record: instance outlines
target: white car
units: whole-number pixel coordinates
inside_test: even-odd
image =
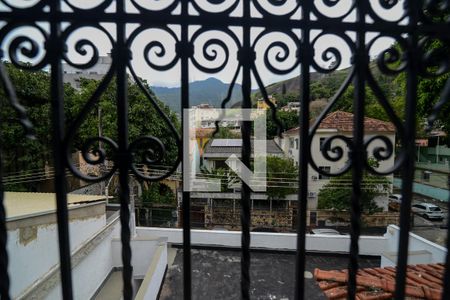
[[[412,205],[412,211],[417,214],[425,218],[430,219],[443,219],[444,215],[441,209],[437,206],[433,204],[427,203],[418,203],[420,204],[416,204]]]
[[[401,203],[402,197],[402,195],[400,194],[393,194],[389,195],[389,201],[397,203]]]
[[[317,234],[334,235],[340,235],[342,234],[338,231],[333,229],[325,228],[318,228],[316,229],[312,229],[310,233],[313,234]]]

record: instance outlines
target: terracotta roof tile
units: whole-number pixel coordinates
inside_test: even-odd
[[[336,111],[329,114],[323,119],[318,128],[319,129],[335,129],[339,131],[346,132],[353,132],[353,120],[354,116],[352,113],[341,111]],[[396,131],[395,127],[393,123],[367,117],[364,117],[364,127],[365,131],[370,132],[394,132]],[[294,127],[284,132],[288,134],[298,132],[299,127]]]
[[[359,300],[375,300],[392,299],[393,295],[392,293],[388,293],[383,291],[363,291],[356,294],[356,299]]]
[[[408,266],[405,292],[407,297],[411,297],[419,299],[424,299],[437,300],[441,299],[443,283],[442,279],[445,268],[442,264],[429,264],[425,265],[420,265]],[[392,267],[384,268],[368,268],[358,270],[356,281],[357,281],[357,292],[356,299],[362,300],[391,299],[395,291],[395,279],[396,269]],[[348,274],[347,270],[334,270],[328,271],[315,269],[314,276],[320,287],[328,299],[336,299],[346,297],[347,293],[347,288]]]
[[[322,121],[319,126],[319,129],[336,129],[339,131],[344,131],[346,132],[353,131],[353,120],[354,116],[352,113],[341,111],[336,111],[327,115]],[[387,122],[372,118],[366,117],[364,119],[364,127],[366,131],[380,131],[395,132],[395,127],[391,122]]]

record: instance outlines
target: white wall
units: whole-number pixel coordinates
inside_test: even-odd
[[[241,233],[237,231],[192,230],[191,231],[191,241],[192,245],[214,246],[233,247],[241,247]],[[275,233],[251,232],[251,247],[255,248],[271,250],[296,250],[297,235],[288,233]],[[326,253],[326,252],[335,253],[348,253],[350,245],[350,236],[314,235],[306,234],[306,247],[307,251]],[[169,243],[182,244],[182,230],[170,228],[157,228],[137,227],[137,231],[140,236],[156,236],[167,237]],[[384,250],[385,237],[362,236],[360,240],[360,254],[365,255],[380,255]]]
[[[135,300],[156,300],[161,286],[164,279],[165,272],[167,265],[167,244],[159,245],[154,255],[140,288],[136,296]]]
[[[63,66],[63,70],[68,74],[76,74],[76,73],[81,71],[81,72],[89,74],[90,72],[94,72],[97,74],[103,74],[103,75],[107,73],[111,66],[112,60],[111,56],[100,56],[99,59],[98,63],[92,67],[88,69],[82,70],[78,68],[76,68],[68,64],[64,63]]]
[[[447,251],[445,247],[441,246],[423,238],[413,233],[409,233],[409,252],[422,251],[426,251],[430,253],[429,257],[430,261],[426,263],[441,263],[445,262]],[[384,252],[390,252],[397,253],[400,234],[400,228],[395,225],[389,225],[386,233],[384,236],[387,241],[385,245]]]
[[[27,227],[8,231],[8,241],[7,248],[9,256],[9,271],[11,283],[10,293],[13,298],[20,294],[33,283],[38,280],[54,266],[59,262],[59,255],[57,226],[55,223]],[[91,236],[95,232],[104,226],[105,222],[105,217],[92,217],[88,218],[71,220],[69,228],[70,232],[71,251],[78,247]],[[35,238],[26,243],[23,242],[24,231],[31,232],[28,234],[36,234]]]
[[[74,299],[84,300],[92,298],[112,270],[123,266],[121,254],[122,252],[122,246],[120,238],[120,222],[116,222],[99,244],[94,246],[93,250],[83,257],[80,263],[73,267],[72,271]],[[162,281],[167,261],[167,254],[155,256],[159,247],[163,247],[166,252],[166,239],[162,238],[146,237],[142,237],[137,234],[131,241],[133,275],[133,279],[143,279],[145,275],[149,272],[149,268],[152,263],[157,265],[154,276],[146,284],[159,287],[154,295],[157,295]],[[61,299],[61,285],[58,283],[44,299]]]
[[[13,298],[32,297],[39,299],[62,299],[59,273],[59,254],[57,228],[53,212],[39,217],[40,219],[26,218],[9,223],[8,240],[8,251],[10,258],[9,271],[11,282],[11,287],[10,291]],[[85,205],[75,208],[77,212],[69,225],[71,243],[72,281],[73,285],[74,299],[90,299],[99,289],[114,267],[122,267],[120,233],[120,224],[118,216],[106,225],[106,216],[104,212],[104,203],[98,203],[94,205]],[[167,261],[167,254],[159,255],[163,261],[155,260],[156,250],[162,247],[166,250],[166,239],[146,236],[142,237],[138,233],[131,239],[133,273],[134,279],[143,279],[148,272],[151,263],[156,264],[158,272],[149,282],[152,286],[160,286]]]
[[[332,142],[331,147],[342,147],[344,151],[344,155],[343,158],[336,162],[328,161],[322,154],[320,147],[320,138],[328,138],[337,135],[337,134],[352,137],[352,132],[339,132],[334,129],[318,129],[313,138],[311,144],[311,159],[313,160],[317,167],[330,167],[331,173],[335,173],[344,167],[348,159],[348,148],[345,142],[337,139]],[[317,209],[317,196],[319,192],[329,181],[328,179],[319,179],[319,175],[317,171],[311,167],[311,164],[308,169],[308,191],[311,193],[308,198],[308,209]],[[295,163],[299,163],[299,151],[294,143],[294,147],[290,148],[290,139],[294,139],[298,138],[298,132],[292,132],[294,133],[284,134],[283,139],[276,139],[277,144],[281,147],[286,157],[293,159]],[[393,133],[386,134],[386,132],[375,132],[365,135],[364,139],[367,140],[376,135],[383,135],[388,137],[394,147],[395,145],[395,134]],[[384,171],[393,167],[395,159],[394,154],[387,160],[380,162],[379,171]],[[374,140],[367,149],[369,157],[373,157],[373,150],[385,144],[379,140]],[[391,174],[390,178],[394,178]]]
[[[331,145],[331,147],[342,147],[344,150],[343,158],[336,162],[328,161],[322,154],[320,150],[320,138],[328,138],[337,134],[343,135],[348,137],[352,137],[352,133],[344,133],[333,130],[318,130],[312,140],[311,149],[312,159],[315,163],[317,167],[331,167],[331,173],[335,173],[345,167],[348,157],[349,150],[345,142],[341,140],[334,140]],[[319,179],[319,173],[310,166],[308,172],[308,191],[315,193],[315,198],[311,199],[308,199],[308,206],[311,210],[317,208],[317,196],[319,192],[329,181],[328,179]],[[387,160],[379,162],[379,168],[376,170],[385,171],[393,167],[395,159],[395,155],[393,155]],[[368,157],[373,157],[373,152],[376,148],[385,146],[384,143],[379,140],[375,140],[368,146],[367,153]],[[367,140],[376,135],[383,135],[388,137],[394,147],[395,145],[395,134],[391,133],[387,135],[384,131],[379,133],[375,132],[369,134],[365,134],[364,139]],[[393,175],[387,176],[392,179]]]
[[[167,239],[163,237],[158,238],[154,236],[150,235],[142,235],[139,230],[136,237],[131,241],[132,256],[133,274],[134,278],[139,279],[143,279],[159,246],[165,244]],[[120,238],[116,236],[116,238],[112,240],[112,245],[113,265],[116,267],[123,267],[121,254],[122,252],[122,246]]]
[[[73,285],[74,299],[89,299],[93,296],[112,270],[114,266],[113,261],[113,253],[111,250],[111,243],[114,238],[120,235],[120,224],[118,221],[113,225],[113,229],[107,235],[88,255],[84,256],[79,264],[72,268],[72,281]],[[45,299],[62,299],[61,289],[61,285],[59,282],[48,294]]]

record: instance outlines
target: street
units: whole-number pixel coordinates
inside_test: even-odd
[[[440,245],[445,246],[447,235],[448,214],[447,207],[446,203],[427,198],[421,195],[414,194],[413,199],[413,204],[421,203],[422,202],[435,204],[435,205],[439,206],[444,213],[444,220],[429,220],[422,217],[416,214],[413,215],[413,227],[411,231],[416,234],[424,238]]]

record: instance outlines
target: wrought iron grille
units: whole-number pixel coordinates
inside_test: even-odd
[[[183,109],[189,108],[189,78],[191,65],[205,73],[214,73],[223,69],[230,60],[230,46],[211,34],[202,48],[203,62],[198,61],[195,45],[203,34],[218,31],[228,36],[237,50],[238,65],[231,83],[230,92],[240,77],[242,86],[242,108],[251,108],[252,75],[276,120],[276,109],[269,99],[255,61],[257,57],[256,45],[265,36],[272,33],[285,34],[297,47],[291,50],[284,42],[276,40],[264,45],[264,65],[274,74],[285,75],[299,68],[301,76],[300,158],[298,205],[299,209],[296,270],[296,299],[304,299],[304,289],[306,213],[308,194],[308,164],[325,176],[335,176],[349,171],[353,172],[351,208],[351,243],[349,259],[349,298],[355,299],[361,210],[359,201],[362,192],[361,181],[363,169],[382,176],[399,170],[403,179],[398,269],[396,280],[396,299],[404,299],[414,164],[417,86],[419,76],[434,77],[448,72],[449,57],[427,52],[423,46],[426,41],[437,40],[448,42],[450,35],[448,19],[435,20],[430,12],[448,13],[450,1],[399,1],[395,0],[359,1],[220,0],[180,0],[152,1],[148,4],[138,0],[103,0],[87,9],[70,0],[25,1],[20,5],[8,0],[1,0],[0,19],[3,23],[0,33],[0,41],[9,54],[2,53],[2,59],[8,59],[17,67],[28,70],[36,70],[49,67],[51,79],[51,93],[54,165],[62,288],[64,299],[72,299],[72,286],[67,207],[66,170],[87,181],[103,181],[118,170],[120,179],[121,229],[123,267],[124,299],[132,299],[132,275],[129,220],[130,216],[128,177],[129,172],[145,180],[158,181],[172,174],[182,159],[182,142],[178,133],[137,76],[132,64],[133,57],[144,55],[157,48],[159,57],[167,55],[166,46],[160,41],[149,42],[143,53],[133,53],[132,45],[135,38],[146,29],[159,28],[173,38],[175,51],[169,62],[161,65],[145,58],[149,68],[165,71],[180,66],[181,104]],[[127,72],[130,74],[170,127],[177,141],[178,157],[172,168],[162,175],[151,177],[139,171],[132,157],[144,143],[150,144],[153,150],[164,156],[164,146],[157,138],[146,136],[134,141],[129,141],[128,123]],[[92,54],[87,63],[77,64],[67,55],[67,41],[73,32],[86,27],[96,28],[105,34],[111,42],[113,62],[107,74],[74,121],[65,129],[62,62],[84,69],[94,66],[100,57],[94,40],[83,38],[74,44],[76,53],[86,55],[85,47],[92,47]],[[96,142],[100,141],[112,148],[114,166],[108,173],[99,177],[92,177],[81,173],[70,160],[70,151],[75,133],[114,77],[116,78],[117,94],[117,141],[104,137],[89,139],[83,148],[86,161],[95,164],[102,163],[107,154],[97,149],[98,160],[89,159],[89,148]],[[347,154],[348,164],[339,173],[329,174],[320,169],[311,158],[310,142],[322,120],[352,82],[354,86],[354,126],[353,139],[338,135],[326,140],[322,151],[325,158],[334,162]],[[351,71],[316,122],[310,127],[310,70],[330,74],[342,65],[342,56],[338,48],[330,46],[320,51],[316,49],[316,41],[327,33],[344,41],[352,53]],[[394,155],[392,142],[380,136],[364,141],[364,108],[366,87],[370,88],[394,125],[402,146],[393,168],[381,173],[368,164],[367,146],[376,138],[386,144],[371,155],[379,160],[385,160]],[[386,75],[406,74],[407,80],[404,120],[394,111],[385,94],[374,79],[369,68],[369,54],[376,40],[384,37],[395,39],[396,46],[384,51],[378,56],[377,67]],[[249,299],[250,279],[250,188],[243,182],[241,219],[242,229],[241,289],[243,299]],[[190,216],[190,193],[183,192],[183,211],[184,299],[191,299]],[[0,197],[0,287],[1,299],[9,299],[8,261],[2,187]],[[33,127],[18,99],[4,66],[0,65],[1,82],[10,103],[20,116],[20,121],[31,137]],[[242,159],[245,165],[250,166],[250,145],[251,125],[245,121],[242,127]],[[30,36],[20,35],[9,41],[10,32],[27,25],[38,30],[46,43],[40,44]],[[441,99],[429,120],[434,120],[450,96],[450,82],[446,83]],[[450,299],[449,257],[447,258],[443,299]],[[405,4],[402,16],[395,20],[386,19],[389,10]],[[337,16],[327,14],[325,9],[332,9],[343,2],[348,4],[343,12]],[[342,140],[351,151],[345,154],[343,148],[330,146],[333,140]],[[222,62],[212,67],[220,57],[216,52],[207,52],[212,45],[223,50]],[[17,53],[32,59],[43,53],[33,64],[22,64]],[[331,68],[323,68],[316,60],[321,56],[326,61],[335,60]],[[290,56],[295,57],[292,64],[285,68],[279,66]],[[278,47],[279,53],[271,60],[268,53]],[[229,94],[223,103],[223,108],[229,100]]]

